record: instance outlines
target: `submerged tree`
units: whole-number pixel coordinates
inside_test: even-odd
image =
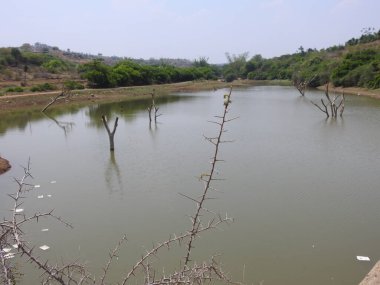
[[[44,112],[51,106],[57,102],[63,100],[69,100],[73,95],[72,90],[64,85],[62,85],[62,88],[60,93],[59,93],[54,97],[49,98],[52,100],[42,109],[42,112]]]
[[[327,100],[326,102],[325,102],[322,97],[321,102],[322,106],[312,101],[310,102],[314,105],[321,111],[325,114],[328,119],[331,115],[332,118],[337,118],[338,114],[341,118],[342,116],[344,111],[345,105],[345,96],[344,92],[340,95],[334,95],[332,98],[329,93],[329,84],[326,84],[325,93],[324,93]]]
[[[152,101],[150,106],[148,108],[149,123],[151,124],[152,120],[152,116],[154,118],[154,122],[157,123],[157,118],[163,114],[158,113],[159,107],[158,108],[155,102],[155,91],[153,88],[153,92],[151,94]]]
[[[102,115],[102,120],[105,127],[107,131],[109,137],[110,147],[110,151],[113,152],[114,150],[114,137],[118,123],[119,118],[117,116],[115,120],[113,130],[111,131],[108,125],[108,123],[107,119],[105,115]]]
[[[195,198],[181,194],[196,204],[194,215],[192,215],[190,228],[183,233],[170,235],[168,239],[162,242],[156,243],[130,268],[126,268],[119,284],[169,285],[196,284],[233,283],[218,264],[212,255],[209,260],[198,263],[191,261],[195,241],[203,232],[218,228],[222,224],[232,221],[229,217],[216,214],[206,208],[206,201],[211,199],[210,192],[214,191],[213,182],[219,180],[216,176],[216,165],[222,161],[219,154],[221,144],[227,142],[221,138],[226,131],[225,125],[232,120],[227,118],[230,104],[231,91],[223,97],[224,110],[222,116],[215,116],[216,120],[212,122],[218,126],[218,134],[214,137],[205,137],[214,147],[209,171],[201,175],[200,180],[205,184],[199,196]],[[34,249],[33,245],[29,244],[27,237],[23,230],[24,226],[32,222],[47,217],[55,219],[67,226],[72,227],[59,217],[55,216],[52,211],[44,213],[36,213],[31,216],[25,215],[21,206],[26,196],[34,187],[26,180],[31,177],[29,166],[24,169],[24,177],[15,180],[19,187],[15,194],[9,196],[15,201],[10,218],[5,218],[0,224],[0,278],[8,285],[14,285],[18,275],[17,263],[12,263],[12,258],[18,254],[22,260],[29,261],[41,274],[41,284],[97,284],[101,285],[110,284],[106,281],[113,263],[118,256],[119,250],[126,240],[126,235],[121,239],[114,249],[110,251],[109,257],[106,261],[101,278],[96,278],[87,271],[86,267],[77,262],[66,263],[62,261],[61,265],[55,265],[40,257]],[[180,263],[179,268],[169,273],[158,273],[162,270],[156,270],[153,265],[154,260],[159,257],[161,251],[176,246],[185,246],[185,257]],[[116,118],[113,132],[110,132],[105,116],[101,116],[109,134],[115,133],[118,119]],[[205,221],[207,212],[213,215],[210,220]],[[42,245],[41,249],[49,247]]]
[[[307,89],[316,76],[317,75],[315,75],[308,79],[306,79],[302,77],[297,73],[298,74],[293,74],[292,82],[294,87],[298,90],[301,95],[301,96],[305,96],[306,89]]]

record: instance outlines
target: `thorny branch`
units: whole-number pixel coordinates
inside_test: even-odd
[[[32,177],[30,173],[30,162],[28,162],[28,166],[24,168],[24,176],[20,179],[15,179],[18,185],[18,190],[12,195],[8,195],[13,199],[14,203],[12,210],[12,215],[9,220],[5,219],[0,224],[1,233],[0,244],[1,250],[0,255],[3,279],[6,284],[14,284],[15,269],[10,262],[10,260],[15,255],[14,253],[6,255],[5,253],[4,245],[8,246],[12,245],[20,256],[25,258],[43,272],[42,276],[45,276],[46,280],[42,282],[45,284],[49,284],[49,280],[53,280],[60,284],[79,284],[88,279],[88,275],[85,269],[81,264],[75,263],[64,264],[60,269],[57,265],[50,265],[49,261],[44,261],[34,253],[34,247],[29,247],[24,238],[24,234],[21,226],[34,220],[38,222],[40,218],[49,217],[53,218],[67,226],[72,226],[58,217],[53,215],[52,211],[45,213],[36,213],[31,216],[25,215],[20,207],[23,203],[26,193],[30,191],[30,184],[26,183],[27,179]],[[75,280],[84,280],[79,282]]]
[[[144,284],[149,285],[201,284],[218,280],[227,283],[233,283],[225,274],[212,256],[211,262],[204,262],[200,265],[194,264],[189,266],[190,256],[194,240],[202,233],[211,229],[216,229],[219,225],[231,222],[232,218],[218,216],[204,207],[205,200],[214,199],[209,196],[209,190],[217,190],[211,186],[212,182],[219,179],[215,178],[216,170],[216,163],[224,161],[218,158],[220,144],[227,142],[221,139],[225,129],[225,123],[235,119],[227,119],[228,108],[231,102],[230,98],[232,90],[224,96],[224,111],[222,116],[214,116],[221,121],[215,123],[220,127],[217,137],[205,137],[215,147],[211,163],[211,170],[206,174],[202,174],[200,178],[204,183],[203,194],[198,198],[194,199],[188,196],[182,195],[197,204],[195,213],[191,218],[191,229],[179,235],[172,235],[166,241],[153,245],[152,249],[146,252],[132,267],[119,284],[131,284],[131,278],[137,275],[137,271],[141,270],[144,277]],[[42,284],[97,284],[91,277],[84,266],[76,262],[61,265],[52,265],[47,261],[43,261],[34,254],[34,248],[29,248],[24,238],[21,226],[31,221],[46,217],[52,217],[67,226],[72,226],[53,214],[52,211],[45,213],[37,213],[29,217],[17,211],[23,203],[24,195],[29,191],[28,186],[33,186],[25,182],[27,178],[31,177],[29,165],[24,170],[24,176],[19,180],[15,180],[19,187],[17,192],[10,196],[14,201],[14,206],[12,212],[12,219],[0,223],[0,250],[1,271],[5,284],[14,284],[14,269],[3,253],[3,247],[15,243],[19,254],[43,272],[41,276],[43,276]],[[165,248],[169,249],[176,244],[181,245],[186,243],[186,255],[184,259],[184,265],[180,266],[180,270],[168,275],[164,274],[158,277],[150,264],[150,259],[157,256],[160,251]],[[110,253],[101,277],[99,284],[104,285],[112,262],[116,258],[121,246],[126,240],[125,235]],[[102,116],[103,122],[111,139],[115,133],[118,119],[116,119],[113,131],[109,129],[106,118]],[[202,212],[209,212],[217,217],[205,223],[201,220]]]
[[[185,267],[190,261],[190,256],[194,241],[199,232],[199,230],[202,226],[200,217],[202,209],[204,211],[204,203],[207,199],[209,190],[211,189],[211,182],[217,179],[214,178],[216,165],[219,160],[218,158],[219,150],[221,143],[223,143],[221,139],[222,135],[225,131],[224,125],[228,121],[227,116],[229,108],[231,101],[230,99],[232,91],[232,87],[228,94],[224,94],[224,111],[222,116],[217,116],[217,118],[220,118],[221,122],[214,122],[219,124],[219,131],[217,136],[212,138],[206,138],[207,141],[211,142],[214,146],[214,152],[211,163],[211,169],[207,175],[202,175],[201,179],[205,182],[202,196],[200,198],[196,203],[196,209],[195,214],[192,218],[192,224],[190,232],[190,237],[188,241],[186,246],[187,250],[184,260]]]

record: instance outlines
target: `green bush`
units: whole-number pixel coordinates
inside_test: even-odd
[[[30,91],[35,92],[41,92],[55,90],[57,89],[57,87],[49,83],[43,83],[45,84],[40,84],[32,87],[31,86]]]
[[[67,64],[63,61],[58,59],[52,59],[42,64],[42,68],[43,66],[48,72],[55,73],[59,73],[67,70],[68,68]]]
[[[5,90],[5,92],[9,93],[12,92],[23,92],[24,90],[22,87],[18,86],[14,87],[10,87]]]
[[[226,82],[231,82],[237,79],[237,76],[235,74],[231,73],[230,73],[226,75],[225,78]]]
[[[64,87],[70,90],[80,90],[85,88],[84,85],[78,82],[69,80],[70,81],[65,81],[64,83]]]

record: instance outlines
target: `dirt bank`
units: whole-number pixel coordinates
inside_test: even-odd
[[[93,89],[77,90],[73,91],[74,96],[71,97],[70,100],[62,100],[55,103],[53,107],[61,105],[73,105],[95,103],[118,101],[125,100],[130,98],[150,96],[154,89],[157,95],[175,92],[192,92],[204,90],[214,90],[231,86],[236,87],[259,85],[290,85],[290,81],[283,81],[279,80],[267,81],[241,80],[230,83],[215,81],[197,81],[169,84],[142,86],[102,89]],[[50,102],[52,97],[56,96],[60,91],[53,92],[31,93],[25,93],[0,96],[0,112],[27,109],[32,109],[41,110]],[[380,99],[380,89],[372,90],[361,88],[330,88],[330,90],[340,93],[351,94],[363,96],[367,96]],[[317,89],[324,90],[325,86],[321,86]]]
[[[0,175],[4,173],[10,169],[11,167],[11,165],[10,165],[8,160],[5,159],[0,157]]]
[[[169,84],[142,86],[117,88],[103,89],[94,89],[76,90],[72,92],[74,94],[70,100],[61,100],[53,105],[70,105],[94,103],[117,101],[124,100],[128,98],[150,96],[150,95],[154,89],[157,95],[174,92],[191,92],[205,90],[214,90],[231,86],[237,87],[242,86],[252,85],[252,82],[244,81],[238,81],[230,83],[215,81],[197,81],[193,82],[188,82]],[[50,99],[60,93],[59,91],[55,92],[50,92],[7,95],[0,97],[0,111],[10,111],[18,109],[39,109],[41,110],[52,100]]]

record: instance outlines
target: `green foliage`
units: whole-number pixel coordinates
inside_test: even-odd
[[[23,55],[25,59],[25,63],[32,65],[40,66],[52,59],[54,58],[51,55],[42,53],[24,52]]]
[[[361,44],[372,42],[378,40],[380,40],[380,30],[376,32],[374,28],[372,27],[367,27],[369,28],[365,28],[362,30],[362,34],[360,38],[353,38],[346,42],[347,47],[348,46],[352,46],[356,45]]]
[[[206,57],[199,57],[201,58],[194,60],[193,65],[193,66],[198,67],[208,67],[210,66],[208,62],[208,58]]]
[[[19,86],[14,86],[16,87],[7,87],[9,88],[5,89],[5,92],[9,93],[10,92],[23,92],[24,90],[23,88]]]
[[[223,72],[225,78],[231,80],[232,78],[236,79],[239,78],[243,78],[243,79],[247,78],[247,71],[246,66],[248,55],[247,51],[244,53],[238,55],[234,55],[236,54],[231,55],[228,53],[226,53],[227,61],[228,59],[228,64],[224,67]]]
[[[89,63],[85,64],[80,67],[80,72],[82,72],[82,77],[88,80],[89,86],[89,87],[96,88],[105,88],[114,87],[115,85],[114,79],[111,76],[111,68],[102,62],[102,60],[96,59]]]
[[[0,48],[0,66],[17,66],[17,65],[25,62],[25,59],[18,48]]]
[[[70,80],[66,81],[65,80],[64,84],[63,84],[66,89],[71,90],[80,90],[85,88],[84,85],[78,82]]]
[[[80,67],[80,72],[82,73],[82,77],[87,79],[91,87],[98,88],[132,86],[170,83],[196,80],[203,79],[217,79],[217,72],[216,68],[209,65],[201,64],[203,66],[181,67],[176,67],[164,64],[155,66],[144,65],[128,60],[121,61],[112,67],[105,64],[98,60],[93,61]]]
[[[32,87],[31,86],[30,91],[35,92],[40,92],[56,90],[57,88],[57,87],[49,83],[43,83],[45,84],[40,84]]]
[[[50,59],[42,64],[42,68],[43,67],[49,72],[54,73],[58,73],[69,70],[68,69],[68,64],[63,61],[59,59]]]
[[[332,80],[335,86],[340,86],[347,87],[356,86],[370,88],[378,88],[378,82],[377,78],[380,72],[380,53],[372,49],[367,49],[365,50],[360,50],[352,52],[346,54],[341,62],[336,66],[332,72]]]
[[[227,53],[227,58],[229,62],[223,69],[224,78],[229,82],[238,78],[247,78],[253,80],[283,80],[310,81],[309,86],[314,87],[323,85],[327,82],[332,80],[334,85],[346,87],[351,86],[356,86],[370,88],[379,88],[380,66],[380,46],[376,46],[364,49],[360,48],[356,48],[347,53],[344,46],[336,46],[323,50],[318,51],[314,49],[305,49],[301,46],[296,53],[281,56],[268,59],[263,58],[261,55],[256,55],[247,61],[247,54],[243,54],[239,56],[231,56]]]

